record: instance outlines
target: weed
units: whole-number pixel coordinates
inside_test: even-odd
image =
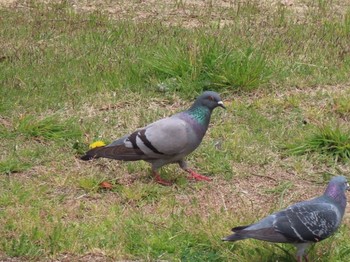
[[[103,180],[95,178],[96,177],[84,177],[80,179],[78,183],[79,183],[79,186],[87,192],[97,192],[98,188],[99,190],[99,185]]]
[[[9,244],[9,246],[6,242],[4,248],[9,256],[13,257],[30,256],[39,256],[41,255],[41,251],[39,247],[34,244],[30,239],[28,235],[24,233],[22,233],[19,237],[18,239],[12,239],[12,240]]]
[[[149,64],[157,73],[157,78],[162,79],[167,83],[171,79],[175,79],[176,82],[172,81],[171,85],[166,85],[165,89],[169,91],[174,90],[184,90],[189,88],[182,85],[192,84],[192,88],[196,88],[199,92],[202,88],[215,90],[226,89],[231,89],[252,90],[268,82],[273,70],[267,64],[267,59],[261,52],[250,46],[245,50],[233,50],[225,46],[224,40],[214,38],[214,36],[204,37],[200,36],[199,40],[191,44],[185,43],[181,48],[178,46],[163,47],[156,51],[156,53],[145,59],[145,63]]]
[[[17,158],[12,157],[0,162],[0,174],[7,174],[21,172],[26,170],[30,168],[31,166],[31,164],[27,162],[24,162]]]
[[[20,119],[17,126],[15,130],[18,134],[30,137],[48,139],[48,140],[75,139],[80,138],[82,133],[74,124],[74,120],[68,120],[63,123],[59,121],[57,116],[51,116],[41,119],[37,119],[32,115],[30,116],[26,116]]]
[[[339,127],[324,126],[319,128],[303,141],[300,142],[293,145],[287,145],[289,154],[298,155],[303,154],[316,153],[330,155],[334,158],[336,162],[342,160],[346,160],[350,158],[350,133],[343,130]]]
[[[350,110],[350,97],[347,93],[347,95],[343,95],[335,98],[334,101],[334,106],[335,112],[336,112],[342,116],[345,117],[349,114]]]
[[[216,70],[209,73],[212,79],[213,86],[225,87],[235,89],[239,89],[245,91],[250,91],[259,87],[268,82],[271,76],[272,72],[271,68],[268,66],[267,59],[259,50],[256,50],[249,46],[246,50],[238,51],[230,53],[226,55],[217,61]]]

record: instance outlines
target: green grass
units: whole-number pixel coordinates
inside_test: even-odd
[[[256,89],[260,85],[267,83],[273,71],[267,63],[267,59],[261,51],[256,48],[251,47],[241,50],[230,49],[219,41],[211,37],[200,35],[198,40],[189,46],[188,42],[180,48],[176,45],[164,46],[160,47],[155,53],[145,59],[145,63],[149,65],[155,72],[156,76],[151,77],[158,79],[164,79],[165,83],[164,89],[170,91],[176,91],[191,92],[187,89],[192,89],[199,90],[204,87],[214,90],[220,90],[224,88],[246,90]],[[173,80],[169,84],[169,78]]]
[[[43,119],[37,119],[32,115],[23,117],[19,120],[14,132],[17,135],[22,135],[28,137],[32,137],[38,139],[54,140],[69,139],[76,139],[80,138],[82,134],[78,127],[75,125],[76,119],[71,119],[63,123],[59,123],[58,116],[50,116]]]
[[[24,162],[16,158],[10,158],[0,162],[0,173],[2,174],[6,174],[19,172],[24,171],[30,168],[32,164]]]
[[[303,1],[291,6],[265,4],[260,1],[246,0],[227,6],[223,2],[203,1],[200,6],[183,1],[157,2],[152,6],[147,2],[131,1],[118,5],[106,3],[94,11],[86,8],[77,0],[75,10],[70,1],[56,1],[50,5],[27,1],[17,8],[0,8],[0,260],[36,261],[59,260],[99,260],[240,261],[295,261],[295,248],[289,245],[277,245],[251,240],[234,243],[223,243],[220,239],[229,234],[232,227],[250,223],[288,205],[320,194],[331,176],[340,173],[348,176],[349,141],[348,136],[350,86],[348,77],[350,68],[349,47],[350,7],[342,5],[342,1]],[[109,142],[151,122],[187,108],[200,91],[208,89],[218,90],[228,110],[214,110],[210,127],[200,147],[188,157],[189,166],[214,179],[209,183],[188,181],[184,172],[173,164],[161,169],[161,176],[175,182],[173,187],[161,187],[153,182],[148,164],[143,162],[126,163],[101,159],[89,163],[78,160],[91,142],[99,140]],[[311,247],[309,254],[311,261],[346,261],[350,260],[349,220],[347,216],[336,235]],[[112,185],[113,189],[103,189],[99,184],[105,180]]]
[[[332,156],[336,162],[342,160],[348,160],[350,157],[350,135],[349,131],[344,131],[338,127],[327,126],[319,128],[315,131],[308,137],[306,137],[304,141],[301,141],[296,144],[288,146],[288,152],[291,154],[301,154],[316,153],[328,155]]]

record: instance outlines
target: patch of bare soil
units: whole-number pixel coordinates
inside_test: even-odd
[[[58,258],[54,260],[51,261],[54,262],[69,262],[73,261],[80,262],[88,262],[92,261],[97,262],[110,262],[114,261],[113,259],[109,258],[102,252],[98,250],[94,251],[96,252],[92,252],[81,256],[77,256],[69,253],[63,254]]]
[[[88,253],[84,255],[80,256],[75,255],[67,253],[61,255],[56,259],[49,259],[45,258],[37,260],[35,261],[40,261],[61,262],[110,262],[115,261],[107,256],[102,252],[100,250],[96,250],[95,252]],[[0,253],[0,261],[3,262],[25,262],[29,260],[25,258],[19,258],[13,257],[13,258],[2,256]]]
[[[254,0],[220,0],[216,1],[194,0],[181,1],[173,0],[68,0],[67,3],[71,5],[73,9],[79,12],[100,12],[108,14],[111,18],[119,20],[126,19],[131,19],[135,21],[141,21],[147,19],[160,21],[165,24],[175,24],[191,28],[214,23],[221,26],[233,24],[237,12],[244,10],[249,10],[248,12],[257,12],[262,14],[256,17],[264,19],[269,13],[281,8],[293,13],[300,19],[306,16],[310,9],[318,5],[315,1],[281,0],[266,0],[262,1]],[[21,0],[0,0],[0,7],[24,8],[32,5],[31,1]],[[344,14],[347,9],[347,1],[332,1],[331,9],[336,13]],[[40,0],[37,2],[48,3],[59,3],[63,0]]]
[[[283,208],[293,203],[311,198],[322,194],[325,188],[325,185],[317,185],[311,181],[299,180],[296,176],[285,171],[280,168],[271,169],[271,172],[264,170],[260,170],[257,166],[254,174],[254,168],[240,167],[240,170],[246,169],[250,173],[249,177],[237,176],[230,181],[226,181],[221,179],[217,179],[191,196],[178,195],[178,201],[183,203],[183,206],[191,206],[191,202],[195,196],[202,213],[204,217],[209,213],[205,210],[214,209],[219,213],[223,208],[227,213],[241,217],[240,210],[253,214],[258,218],[263,216],[270,212],[270,210],[275,210]],[[278,187],[282,182],[290,181],[292,185],[288,188],[281,192],[271,192],[266,189],[272,189]]]
[[[0,6],[7,7],[13,7],[17,1],[18,0],[0,0]]]

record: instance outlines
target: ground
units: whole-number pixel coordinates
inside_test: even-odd
[[[331,164],[313,159],[311,160],[306,156],[298,158],[284,155],[282,151],[263,148],[255,148],[254,143],[246,143],[242,151],[252,152],[252,156],[245,154],[235,159],[224,159],[222,165],[228,165],[232,175],[209,173],[214,180],[209,183],[199,183],[189,182],[184,189],[181,183],[168,190],[161,191],[164,195],[169,194],[176,205],[173,210],[162,210],[162,216],[169,217],[180,211],[188,217],[199,215],[208,224],[215,215],[232,216],[236,222],[247,223],[247,218],[255,219],[293,203],[313,197],[322,193],[331,174],[348,174],[350,170],[348,163]],[[8,177],[21,184],[46,183],[54,188],[49,193],[55,199],[62,195],[64,199],[58,208],[64,210],[63,222],[90,219],[76,211],[84,208],[89,212],[95,208],[101,214],[110,212],[109,207],[117,204],[124,207],[125,217],[139,209],[144,216],[158,212],[162,205],[147,199],[149,193],[159,194],[159,190],[154,188],[147,164],[140,164],[135,167],[115,161],[101,160],[86,163],[79,160],[76,155],[64,154],[68,159],[61,159],[38,165]],[[276,121],[280,118],[287,119],[280,130],[270,129],[272,138],[279,132],[288,132],[288,118],[292,125],[317,125],[330,115],[336,115],[340,125],[348,125],[348,116],[339,114],[335,100],[349,95],[350,87],[348,83],[299,86],[285,86],[282,92],[275,86],[269,89],[259,89],[251,93],[226,91],[221,94],[228,110],[217,112],[203,143],[202,151],[190,157],[190,164],[201,170],[209,170],[211,159],[203,160],[207,149],[215,151],[210,156],[219,155],[221,147],[226,148],[225,143],[238,144],[246,131],[259,132],[246,120],[251,112],[257,112],[268,121]],[[113,19],[122,20],[127,18],[137,22],[152,19],[168,26],[176,25],[196,29],[209,21],[219,27],[227,26],[234,22],[234,14],[230,11],[232,6],[238,7],[242,1],[156,1],[68,1],[76,12],[99,12],[106,13]],[[131,105],[131,97],[124,98],[120,103],[113,100],[114,92],[105,92],[99,98],[97,94],[95,100],[78,109],[67,106],[66,111],[63,115],[77,115],[81,120],[82,125],[94,119],[104,119],[98,123],[107,125],[102,134],[111,139],[119,135],[120,130],[128,132],[144,123],[187,108],[192,103],[176,95],[167,100],[159,96],[146,101],[142,96],[133,98],[146,108],[137,108],[127,120],[120,115],[129,113]],[[268,10],[284,8],[295,14],[296,19],[302,20],[312,2],[287,0],[281,1],[265,1],[252,1],[251,9],[256,5],[263,5],[258,10]],[[101,249],[96,248],[82,255],[67,252],[48,259],[55,261],[113,261],[109,253]],[[101,173],[122,190],[110,192],[93,191],[83,183],[82,177],[86,176],[90,179]],[[2,8],[30,8],[31,1],[0,0]],[[334,13],[345,16],[348,5],[345,1],[334,1],[332,6]],[[181,179],[185,174],[176,167],[171,167],[165,174]],[[220,130],[222,122],[235,122],[219,137],[215,130]],[[26,258],[9,257],[0,253],[0,261],[25,261]],[[9,117],[0,117],[0,124],[6,127],[13,127]],[[344,222],[345,226],[350,227],[350,211],[347,207]],[[86,144],[93,139],[91,130],[85,132]],[[248,159],[259,155],[265,155],[258,161]],[[44,218],[49,217],[50,210],[39,215]],[[162,197],[156,196],[157,201],[168,201]],[[8,211],[16,216],[16,208]],[[62,176],[56,177],[47,176],[57,173]],[[156,226],[167,226],[158,221]],[[77,180],[72,179],[72,174],[78,176]],[[263,137],[269,137],[268,130]],[[228,138],[229,134],[237,139]],[[146,116],[144,112],[153,112]],[[300,123],[295,123],[300,116]],[[128,187],[136,192],[129,192]],[[280,145],[273,144],[274,149]],[[146,198],[145,203],[139,200]],[[108,100],[107,105],[102,100]],[[113,257],[119,257],[114,252]],[[55,1],[41,1],[46,3]],[[145,119],[139,120],[142,115]],[[243,108],[244,113],[239,111]]]

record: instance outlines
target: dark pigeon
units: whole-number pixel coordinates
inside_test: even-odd
[[[200,144],[208,128],[212,111],[219,106],[225,108],[218,93],[210,91],[206,91],[197,98],[192,106],[187,110],[157,121],[149,125],[119,139],[106,146],[92,149],[80,158],[83,160],[89,160],[100,157],[127,161],[143,160],[150,163],[152,168],[152,172],[157,182],[164,185],[170,185],[171,183],[162,179],[158,173],[158,169],[165,165],[172,163],[178,163],[181,168],[190,174],[192,179],[210,181],[209,178],[196,173],[188,167],[185,161],[185,157],[196,149]]]
[[[293,243],[297,248],[297,261],[301,262],[303,257],[308,261],[307,257],[304,253],[306,248],[312,243],[321,241],[332,235],[340,226],[346,207],[347,201],[345,192],[350,188],[346,178],[343,176],[337,176],[332,178],[322,196],[306,201],[300,202],[290,206],[283,210],[272,214],[253,224],[246,226],[241,226],[233,228],[234,234],[221,239],[225,241],[236,241],[250,238],[277,243]]]

